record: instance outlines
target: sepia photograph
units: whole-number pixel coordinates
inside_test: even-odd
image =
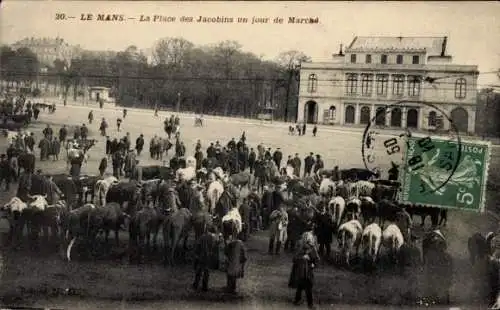
[[[0,309],[296,309],[500,309],[500,58],[500,3],[493,1],[51,1],[6,0],[0,6]]]

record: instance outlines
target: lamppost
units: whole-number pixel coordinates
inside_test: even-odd
[[[178,114],[180,111],[181,96],[181,92],[178,92],[177,95],[177,99],[176,110]]]

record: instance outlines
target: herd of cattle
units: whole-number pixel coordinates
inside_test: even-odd
[[[329,171],[323,170],[316,175],[299,179],[285,174],[273,174],[263,161],[253,175],[246,171],[229,176],[213,163],[203,163],[204,168],[196,170],[195,158],[189,157],[185,159],[173,158],[168,166],[142,166],[141,180],[118,180],[113,177],[85,176],[76,179],[64,174],[56,175],[39,175],[30,171],[20,176],[18,195],[4,206],[16,221],[13,230],[19,238],[25,224],[30,233],[36,235],[42,227],[46,236],[49,228],[58,240],[75,237],[93,241],[101,230],[108,236],[111,229],[115,231],[118,239],[118,231],[126,225],[139,245],[149,246],[150,236],[154,237],[155,245],[161,226],[164,233],[165,249],[174,249],[182,238],[186,239],[190,227],[200,234],[205,224],[215,221],[220,225],[225,219],[235,221],[238,233],[253,226],[251,222],[257,217],[267,217],[283,203],[291,206],[288,210],[290,216],[301,220],[291,221],[281,229],[289,230],[289,238],[300,235],[304,228],[300,224],[313,220],[321,204],[326,204],[326,210],[332,219],[333,231],[338,232],[340,245],[346,256],[360,243],[363,232],[372,234],[375,241],[369,244],[374,249],[368,250],[374,260],[383,234],[378,232],[384,221],[397,222],[396,216],[403,206],[394,202],[398,184],[387,181],[371,181],[361,179],[373,176],[364,169],[342,170],[344,181],[334,182],[328,177]],[[446,214],[438,209],[421,206],[405,206],[410,215],[421,215],[423,224],[427,216],[431,217],[433,228],[439,224],[439,216]],[[394,240],[391,251],[395,251],[402,246],[408,226],[395,229],[393,224],[384,230],[386,235],[393,231],[389,239]],[[46,195],[53,196],[48,189],[52,181],[60,191],[60,199],[46,199]],[[273,192],[274,196],[287,198],[264,201],[265,192]],[[361,223],[368,225],[363,231]]]

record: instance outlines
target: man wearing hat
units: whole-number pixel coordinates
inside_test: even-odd
[[[278,168],[278,170],[281,166],[281,162],[283,158],[283,154],[280,149],[281,148],[277,148],[275,152],[273,154],[273,159],[276,164]]]
[[[311,152],[309,154],[304,160],[305,167],[304,168],[304,177],[309,176],[311,172],[315,162],[314,158],[314,154],[315,153]]]
[[[292,271],[290,276],[289,285],[290,288],[296,288],[296,292],[294,302],[295,305],[300,305],[302,298],[302,291],[305,291],[308,307],[313,309],[313,297],[312,292],[314,276],[314,269],[319,260],[315,239],[313,234],[314,226],[313,222],[308,222],[307,231],[303,234],[302,239],[299,245],[299,248],[293,260],[293,264]]]
[[[1,154],[0,157],[0,187],[3,181],[5,181],[6,187],[6,191],[10,190],[9,189],[11,178],[11,169],[10,164],[7,158],[6,154]]]
[[[217,244],[219,239],[214,226],[210,224],[206,225],[202,236],[197,240],[194,251],[195,257],[194,261],[195,271],[195,277],[193,285],[192,284],[193,289],[197,290],[199,285],[200,279],[202,282],[202,291],[208,291],[209,277],[209,273],[210,269],[217,269],[218,265],[217,258]]]
[[[294,175],[297,177],[300,177],[301,164],[301,160],[298,153],[295,153],[295,157],[292,159],[294,171]]]

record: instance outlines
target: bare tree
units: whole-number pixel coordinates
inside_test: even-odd
[[[182,66],[187,52],[191,50],[194,46],[194,44],[181,37],[168,37],[160,39],[156,42],[153,48],[153,57],[155,64],[165,65],[166,64],[172,64],[176,66]]]

